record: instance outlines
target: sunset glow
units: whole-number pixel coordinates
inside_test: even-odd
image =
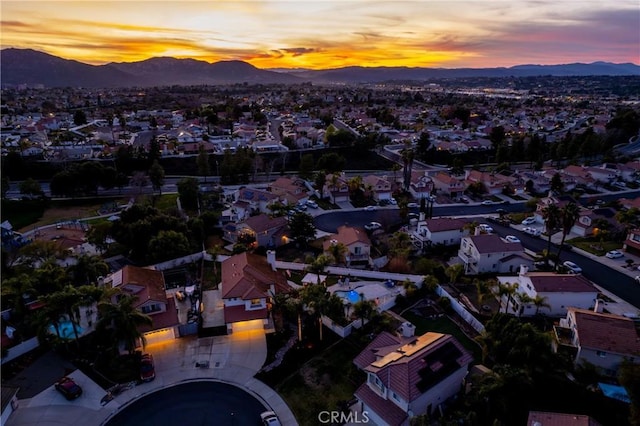
[[[93,64],[137,61],[159,56],[187,57],[212,62],[223,60],[243,60],[261,68],[305,68],[318,69],[351,66],[412,66],[453,68],[510,66],[529,63],[544,64],[603,61],[640,63],[640,17],[637,0],[611,2],[595,0],[558,2],[513,0],[391,1],[346,0],[342,1],[194,1],[190,2],[156,1],[22,1],[1,2],[2,47],[30,48],[65,58]]]

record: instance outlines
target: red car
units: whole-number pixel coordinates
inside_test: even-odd
[[[140,379],[144,382],[148,382],[154,380],[155,376],[155,369],[153,360],[153,356],[150,354],[143,354],[141,358],[140,365]]]
[[[58,381],[55,385],[55,389],[59,391],[68,400],[73,400],[79,397],[82,393],[82,388],[71,378],[65,376]]]

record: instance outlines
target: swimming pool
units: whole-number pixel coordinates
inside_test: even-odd
[[[360,294],[355,290],[351,290],[349,291],[336,291],[335,294],[342,298],[344,300],[349,302],[350,303],[354,304],[360,300]]]
[[[74,339],[75,337],[74,328],[74,324],[70,321],[67,320],[59,322],[58,327],[58,331],[57,333],[55,325],[50,323],[48,330],[52,335],[58,335],[58,332],[60,337],[64,339]],[[75,329],[79,337],[83,334],[84,330],[81,326],[75,324]]]

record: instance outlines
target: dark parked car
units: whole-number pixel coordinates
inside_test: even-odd
[[[63,395],[64,395],[67,400],[73,400],[77,398],[82,395],[82,388],[71,378],[65,376],[55,383],[55,389]]]
[[[143,354],[141,358],[140,365],[140,378],[143,382],[147,382],[151,381],[155,379],[155,369],[153,360],[153,356],[150,354]]]

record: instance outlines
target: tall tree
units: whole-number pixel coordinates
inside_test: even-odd
[[[308,245],[309,242],[315,239],[316,231],[312,216],[303,212],[296,212],[289,218],[289,229],[291,238],[299,245],[304,247]]]
[[[411,181],[412,170],[415,154],[410,142],[405,142],[405,146],[401,151],[401,156],[403,163],[403,187],[406,192],[409,188]]]
[[[122,294],[118,299],[116,303],[109,301],[103,301],[98,304],[98,309],[101,315],[96,326],[98,330],[110,330],[114,338],[114,344],[112,348],[116,354],[121,344],[131,355],[135,351],[138,339],[140,340],[143,347],[146,346],[146,340],[138,327],[145,325],[151,326],[153,322],[151,317],[141,312],[135,307],[136,297],[126,294]]]
[[[200,175],[204,176],[204,181],[205,183],[209,174],[210,176],[211,171],[209,159],[209,155],[206,151],[204,144],[199,144],[198,151],[198,155],[196,160],[198,171]]]
[[[164,185],[165,173],[163,168],[156,159],[154,161],[149,171],[149,178],[151,182],[154,191],[158,191],[159,195],[162,195],[162,186]]]
[[[542,213],[547,234],[547,249],[545,259],[546,264],[549,265],[549,255],[551,252],[551,240],[552,236],[556,229],[560,225],[561,217],[561,212],[556,204],[552,203],[543,208]]]
[[[557,256],[555,263],[555,268],[557,271],[560,260],[560,256],[567,236],[571,231],[572,228],[579,217],[580,213],[580,207],[574,202],[570,202],[562,207],[560,217],[561,217],[560,224],[562,228],[562,237],[560,245],[558,249]]]
[[[184,178],[179,181],[177,185],[181,204],[183,208],[196,211],[198,209],[199,187],[198,180],[194,178]]]

